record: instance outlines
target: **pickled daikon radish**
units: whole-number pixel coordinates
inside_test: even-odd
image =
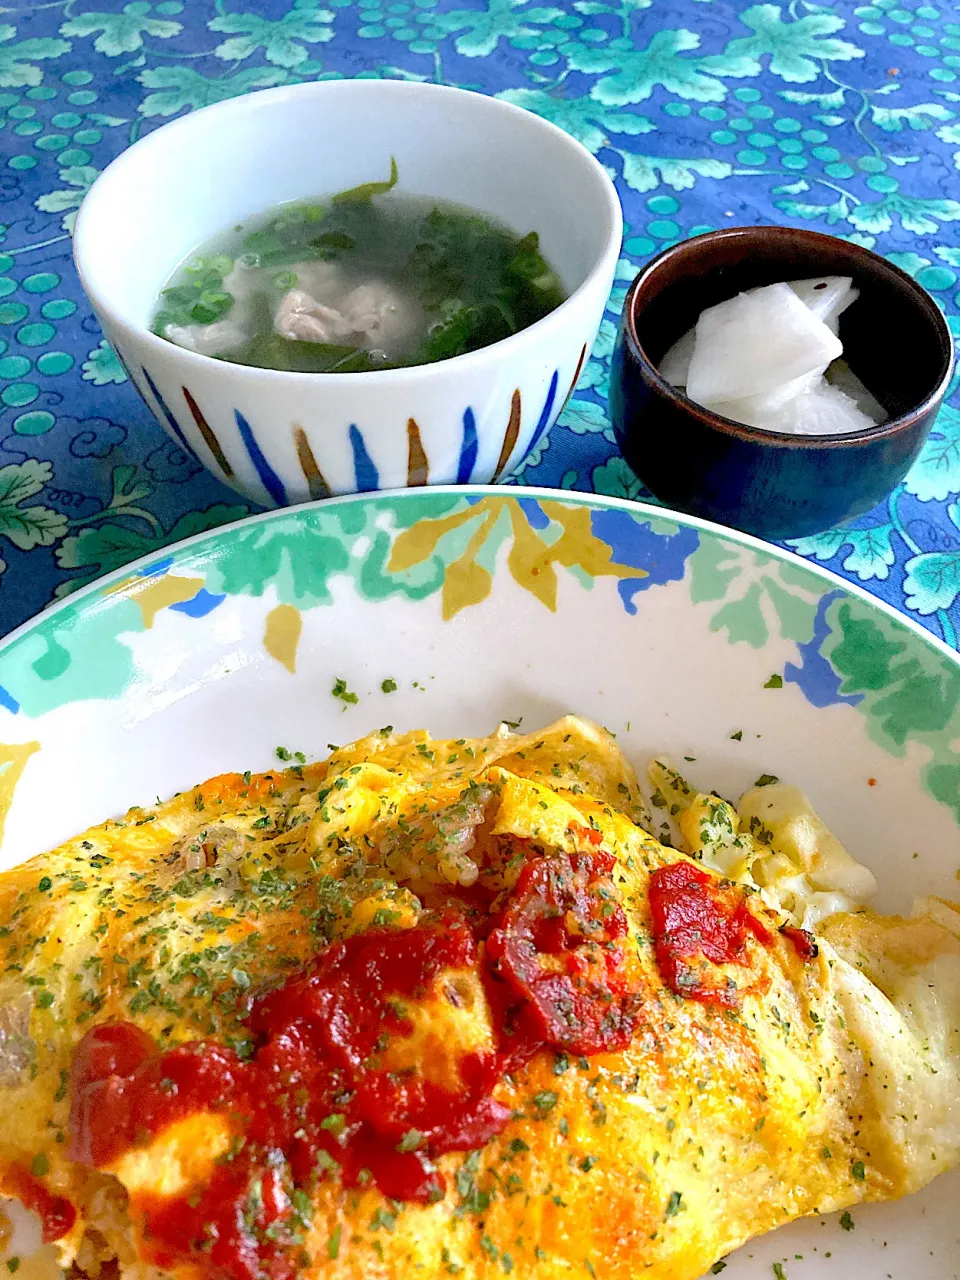
[[[831,276],[772,284],[751,290],[705,310],[696,324],[667,351],[659,367],[662,377],[685,390],[688,397],[727,418],[766,430],[811,435],[838,434],[863,430],[884,421],[889,415],[840,357],[844,348],[838,336],[840,314],[859,296],[850,277]]]

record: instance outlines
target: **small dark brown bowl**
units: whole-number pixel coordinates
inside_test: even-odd
[[[773,539],[806,536],[854,518],[877,504],[900,482],[922,448],[940,408],[952,371],[953,343],[943,315],[929,294],[903,271],[867,249],[827,235],[801,229],[759,226],[725,229],[688,240],[660,254],[640,272],[627,294],[613,360],[610,396],[611,417],[623,455],[636,474],[658,499],[672,507]],[[851,276],[861,295],[839,318],[845,360],[891,416],[876,428],[839,436],[803,436],[765,431],[730,421],[693,402],[659,375],[658,364],[672,344],[695,323],[703,310],[748,289],[776,282],[831,274]]]

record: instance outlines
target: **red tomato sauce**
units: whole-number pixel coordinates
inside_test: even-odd
[[[637,997],[630,989],[621,942],[629,929],[611,874],[616,863],[611,854],[600,852],[590,855],[532,859],[522,869],[512,896],[486,943],[495,971],[525,1003],[525,1009],[541,1041],[575,1054],[588,1055],[625,1048],[631,1040],[638,1012]]]
[[[14,1163],[4,1171],[3,1186],[27,1208],[37,1214],[41,1221],[43,1242],[49,1243],[60,1239],[70,1231],[76,1219],[76,1212],[70,1201],[50,1191],[44,1184],[22,1165]]]
[[[725,964],[746,964],[748,959],[746,946],[748,934],[765,944],[771,941],[771,934],[747,907],[742,890],[684,860],[659,868],[650,878],[649,898],[657,963],[663,980],[675,993],[701,1002],[736,1007],[739,1002],[738,991],[731,978],[716,967]]]
[[[805,960],[813,959],[819,955],[819,949],[813,935],[806,930],[792,926],[785,925],[780,928],[779,932],[789,939],[800,957]]]
[[[374,929],[327,947],[310,970],[256,1000],[246,1026],[255,1046],[248,1060],[216,1041],[193,1042],[160,1052],[148,1036],[130,1024],[104,1024],[89,1031],[76,1049],[71,1076],[70,1156],[101,1168],[181,1118],[209,1110],[227,1116],[237,1139],[228,1155],[219,1159],[207,1184],[177,1198],[137,1198],[144,1256],[162,1269],[190,1261],[216,1280],[288,1280],[302,1271],[313,1189],[334,1171],[346,1188],[373,1184],[391,1200],[429,1203],[443,1198],[446,1187],[434,1160],[443,1153],[481,1148],[504,1129],[514,1113],[493,1096],[501,1077],[543,1047],[566,1048],[583,1055],[626,1046],[637,1018],[620,943],[628,928],[611,875],[612,856],[600,851],[589,855],[530,857],[499,915],[473,926],[462,910],[449,908],[409,930]],[[443,994],[446,971],[472,969],[481,977],[493,1016],[494,1047],[459,1057],[460,1088],[451,1093],[414,1069],[390,1069],[390,1042],[413,1033],[403,1003]],[[540,954],[550,956],[550,971],[541,966]],[[486,949],[477,939],[490,928]]]

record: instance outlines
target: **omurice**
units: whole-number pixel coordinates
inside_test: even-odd
[[[960,1158],[960,909],[932,899],[912,918],[881,918],[864,909],[874,880],[829,833],[801,793],[770,778],[736,803],[694,789],[664,760],[650,766],[651,805],[610,734],[571,716],[536,734],[445,741],[385,730],[336,751],[325,762],[215,778],[152,809],[137,808],[0,877],[0,1254],[11,1272],[149,1280],[380,1280],[419,1273],[427,1280],[515,1277],[697,1280],[746,1239],[802,1216],[911,1193]]]

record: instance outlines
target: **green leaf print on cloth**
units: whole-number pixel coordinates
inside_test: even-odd
[[[905,490],[925,502],[946,500],[951,494],[960,493],[960,412],[953,405],[944,405],[917,462],[908,474],[904,483]]]
[[[280,69],[254,68],[238,72],[229,76],[208,78],[189,66],[160,66],[143,72],[139,78],[142,85],[152,90],[139,107],[140,112],[147,117],[173,115],[185,108],[195,109],[234,97],[244,93],[281,84],[286,80],[286,73]]]
[[[72,232],[77,211],[85,195],[98,175],[98,170],[87,165],[62,168],[58,175],[61,182],[67,183],[68,187],[43,194],[34,202],[38,210],[49,213],[65,213],[61,225],[65,231]]]
[[[800,554],[820,561],[828,561],[838,554],[842,548],[849,546],[850,550],[842,562],[843,568],[862,582],[887,579],[890,568],[895,562],[896,554],[891,540],[894,532],[893,525],[888,522],[877,526],[831,530],[804,538],[789,541],[788,545]]]
[[[843,16],[823,12],[813,13],[792,21],[783,21],[781,7],[769,4],[751,6],[740,15],[740,21],[755,32],[754,36],[733,40],[727,47],[726,54],[760,60],[769,56],[769,71],[791,83],[808,83],[817,79],[825,62],[857,59],[864,57],[864,51],[851,43],[831,37],[846,26]]]
[[[551,7],[527,8],[527,0],[489,0],[484,9],[457,9],[432,15],[431,23],[439,34],[458,33],[454,44],[459,53],[475,58],[490,55],[501,40],[513,40],[519,37],[536,37],[541,26],[564,16],[563,9]]]
[[[702,59],[691,59],[680,56],[700,47],[700,36],[686,29],[657,31],[645,48],[628,50],[617,48],[584,49],[570,59],[577,70],[587,72],[614,72],[601,78],[591,90],[591,95],[605,105],[618,106],[646,101],[658,85],[681,98],[707,103],[724,101],[729,91],[716,74],[707,74],[701,68]],[[745,62],[734,72],[726,66],[726,75],[753,75],[750,62]]]
[[[66,532],[67,523],[66,516],[39,504],[24,507],[24,503],[40,494],[52,476],[51,464],[29,459],[23,463],[0,467],[0,537],[6,538],[20,551],[29,551],[38,546],[49,547]],[[3,570],[7,567],[5,562],[0,560]]]
[[[47,38],[23,40],[15,44],[11,43],[17,38],[17,28],[7,24],[0,24],[0,88],[15,88],[41,85],[44,71],[34,63],[42,60],[58,58],[70,50],[71,46],[67,41]]]
[[[132,0],[120,13],[86,12],[71,18],[60,27],[61,34],[65,36],[86,37],[99,32],[93,46],[96,51],[111,58],[142,49],[144,34],[167,40],[182,31],[182,23],[165,18],[149,16],[153,6],[144,0]]]
[[[626,111],[613,110],[590,98],[570,98],[556,97],[543,90],[525,89],[508,89],[497,95],[501,99],[534,112],[561,128],[595,153],[605,146],[610,145],[610,134],[636,136],[655,131],[656,127],[646,116]]]
[[[308,59],[307,44],[325,43],[333,38],[333,29],[328,25],[333,19],[333,13],[325,10],[293,9],[276,22],[251,13],[231,13],[218,16],[209,25],[211,30],[234,35],[214,49],[215,56],[226,61],[244,60],[261,48],[267,61],[280,67],[295,68]]]

